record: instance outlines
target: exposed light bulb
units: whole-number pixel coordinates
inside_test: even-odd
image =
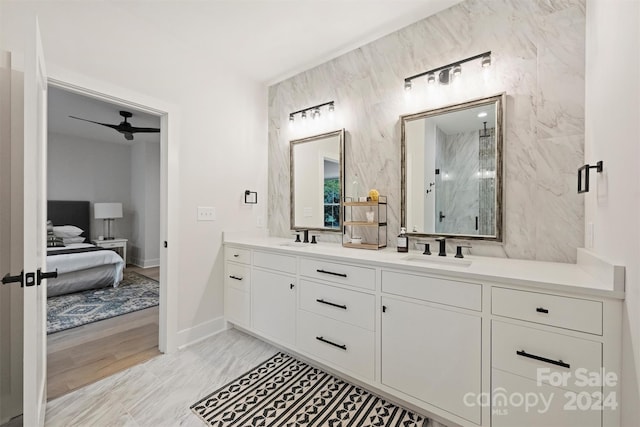
[[[487,112],[483,112],[485,111],[478,113],[477,117],[480,118],[486,117],[487,116]]]
[[[432,84],[435,83],[435,74],[433,73],[429,73],[427,78],[427,82],[428,84]]]
[[[312,118],[314,119],[319,118],[321,114],[320,112],[320,108],[319,107],[315,107],[312,113]]]
[[[458,65],[455,65],[452,70],[454,76],[459,76],[461,73],[461,67],[458,63]]]
[[[412,82],[409,80],[405,80],[404,87],[405,91],[410,91],[412,88]]]
[[[332,113],[336,110],[335,109],[334,103],[331,103],[330,105],[329,103],[328,110],[331,114]]]
[[[302,119],[305,120],[306,120],[307,116],[306,111],[302,111],[301,116]]]
[[[292,113],[291,115],[290,113],[289,118],[289,122],[292,123],[296,120],[295,119]]]
[[[492,62],[491,57],[491,55],[488,55],[483,57],[482,56],[481,65],[484,69],[485,68],[490,66]]]

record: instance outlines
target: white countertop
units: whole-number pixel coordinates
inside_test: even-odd
[[[446,258],[435,255],[424,255],[419,251],[411,251],[407,253],[399,253],[393,248],[385,248],[377,251],[351,248],[347,248],[335,243],[295,244],[291,238],[265,237],[254,237],[225,233],[224,243],[256,249],[267,249],[285,254],[314,257],[337,261],[362,262],[380,267],[397,268],[419,272],[444,275],[460,279],[527,286],[532,288],[553,290],[573,293],[585,296],[590,295],[624,300],[624,267],[610,265],[591,254],[587,256],[579,256],[579,262],[592,259],[600,266],[605,265],[605,272],[613,271],[615,267],[616,274],[602,274],[594,275],[594,266],[574,264],[465,255],[463,260],[456,259],[451,253]],[[409,257],[417,258],[413,260],[405,259]]]

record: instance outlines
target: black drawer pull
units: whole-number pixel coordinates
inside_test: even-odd
[[[320,303],[347,310],[347,306],[326,301],[322,299],[316,299],[317,302]]]
[[[549,313],[549,310],[542,307],[537,307],[536,310],[539,313]]]
[[[569,369],[570,368],[570,364],[566,363],[561,360],[554,360],[539,356],[527,353],[523,350],[521,351],[516,351],[517,355],[529,358],[559,366]]]
[[[237,257],[241,256],[238,254],[234,254],[233,256],[237,258]]]
[[[347,274],[328,271],[321,269],[317,269],[316,271],[320,273],[332,275],[338,276],[346,278],[347,276]]]
[[[346,351],[347,349],[346,345],[337,344],[328,340],[324,339],[321,335],[320,337],[316,337],[316,339],[323,342],[328,344],[339,348]]]
[[[238,277],[233,275],[228,276],[232,279],[238,280],[240,281],[244,279],[242,277]]]

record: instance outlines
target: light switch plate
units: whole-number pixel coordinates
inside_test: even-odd
[[[197,217],[198,221],[215,221],[216,219],[216,212],[215,207],[198,207],[197,210]]]

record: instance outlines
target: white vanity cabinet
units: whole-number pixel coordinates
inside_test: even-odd
[[[225,316],[227,320],[244,327],[250,327],[250,297],[251,281],[250,250],[227,246],[224,251],[225,255],[224,299]]]
[[[558,295],[545,292],[535,292],[497,287],[492,287],[492,294],[492,370],[492,427],[509,427],[514,425],[572,427],[599,427],[611,425],[608,420],[603,423],[603,416],[611,416],[603,413],[616,397],[609,387],[605,388],[599,381],[587,383],[586,376],[601,375],[602,366],[612,366],[604,361],[603,354],[611,354],[603,345],[607,338],[603,336],[604,322],[602,301]],[[529,398],[528,403],[521,403],[512,396]]]
[[[251,301],[251,320],[252,328],[269,338],[281,343],[291,345],[295,344],[297,278],[296,277],[296,257],[287,256],[258,251],[254,251],[253,258]]]
[[[623,291],[615,281],[609,289],[577,265],[470,257],[471,265],[434,267],[435,263],[411,263],[402,255],[387,251],[353,251],[339,245],[323,244],[297,248],[280,239],[263,238],[255,241],[243,239],[225,243],[225,318],[231,323],[378,394],[437,418],[444,424],[468,427],[514,427],[518,426],[563,427],[620,427],[619,378],[608,384],[576,384],[576,371],[597,375],[603,367],[606,373],[620,374],[621,320]],[[558,377],[572,374],[567,384],[557,384]],[[524,405],[534,397],[539,400],[533,405]]]
[[[443,283],[442,279],[419,275],[382,271],[382,291],[412,297],[411,299],[382,295],[382,380],[383,384],[476,424],[481,424],[481,406],[465,404],[465,395],[470,393],[477,397],[482,391],[482,320],[480,315],[471,311],[457,309],[450,306],[475,306],[474,301],[480,304],[481,284],[447,281],[452,290],[448,299],[447,292],[439,292]],[[447,305],[428,303],[432,295]],[[469,294],[465,297],[457,298],[460,292]]]
[[[316,357],[322,361],[358,377],[373,381],[375,377],[375,296],[365,290],[373,291],[376,287],[375,268],[349,263],[339,263],[311,257],[300,257],[300,285],[297,340],[301,350]]]

